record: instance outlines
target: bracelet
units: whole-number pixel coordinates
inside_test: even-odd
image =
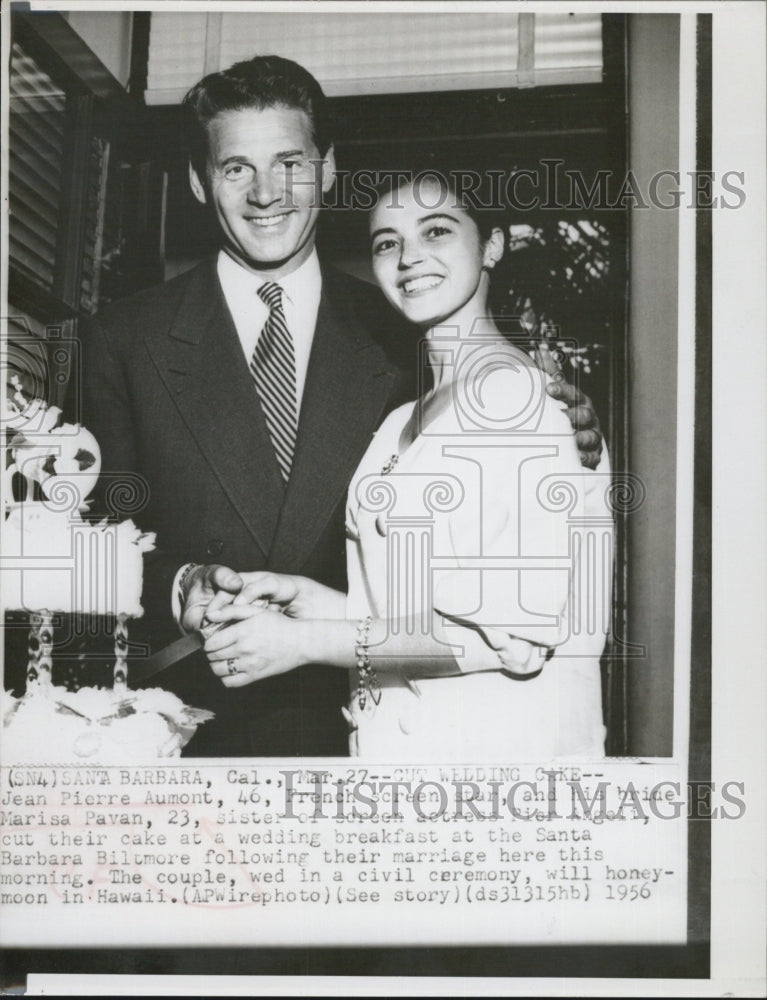
[[[178,591],[181,597],[182,605],[185,599],[185,595],[184,588],[186,581],[193,570],[199,569],[199,564],[193,563],[188,563],[184,568],[178,582]]]
[[[355,644],[355,657],[358,674],[357,697],[360,710],[364,710],[369,695],[375,704],[379,703],[381,695],[379,683],[369,657],[369,634],[372,621],[372,617],[368,616],[357,623],[357,634]]]

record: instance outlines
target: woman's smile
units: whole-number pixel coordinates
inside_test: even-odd
[[[499,229],[496,236],[485,242],[474,219],[436,179],[418,186],[412,185],[397,189],[397,198],[382,198],[371,214],[371,245],[374,276],[387,298],[410,322],[427,329],[467,310],[468,328],[474,315],[483,312],[487,290],[486,261],[490,252],[502,253],[503,235]]]
[[[406,277],[398,285],[407,296],[418,295],[431,290],[441,285],[444,279],[443,276],[435,274],[426,274],[426,275]]]

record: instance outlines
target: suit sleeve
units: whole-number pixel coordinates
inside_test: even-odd
[[[128,365],[119,358],[119,346],[124,338],[110,336],[110,327],[96,319],[82,325],[81,366],[71,379],[67,408],[70,418],[79,421],[93,433],[100,446],[102,462],[101,473],[92,497],[91,514],[94,518],[109,517],[121,520],[130,517],[144,530],[153,530],[151,524],[145,522],[142,513],[148,499],[149,484],[141,473],[137,441],[136,415],[133,410]],[[172,614],[172,584],[179,567],[179,560],[163,552],[161,547],[145,556],[142,606],[153,621],[153,628],[159,628],[157,642],[169,641],[178,634]]]
[[[128,489],[128,483],[135,482],[138,474],[134,423],[129,400],[129,387],[122,367],[110,346],[106,332],[98,321],[92,320],[83,325],[82,332],[80,370],[70,383],[70,412],[78,412],[76,419],[90,429],[97,439],[101,450],[102,472],[94,497],[99,513],[110,513],[110,507],[115,505],[113,494],[115,485],[120,483],[123,489]]]

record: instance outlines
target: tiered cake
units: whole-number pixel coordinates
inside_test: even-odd
[[[155,534],[142,533],[132,521],[89,523],[82,517],[100,472],[100,451],[94,436],[82,426],[61,422],[61,411],[40,400],[26,401],[17,381],[10,401],[9,432],[4,483],[5,520],[2,530],[2,605],[6,612],[28,618],[28,654],[25,693],[19,699],[6,692],[2,709],[3,726],[0,748],[4,762],[62,763],[67,762],[117,763],[177,756],[199,723],[211,718],[210,713],[186,707],[175,695],[156,687],[132,692],[128,687],[128,619],[142,616],[141,599],[144,553],[154,548]],[[97,617],[109,623],[114,642],[114,666],[108,687],[79,686],[76,673],[67,686],[53,683],[53,663],[57,621]]]

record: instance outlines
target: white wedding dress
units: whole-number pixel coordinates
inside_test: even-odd
[[[545,392],[546,377],[534,367],[505,365],[483,379],[460,384],[450,405],[400,454],[400,435],[416,404],[408,404],[391,413],[376,434],[350,484],[347,511],[348,594],[347,617],[397,620],[403,630],[422,628],[433,607],[445,617],[451,644],[445,653],[458,661],[462,675],[409,681],[406,669],[376,672],[381,686],[377,705],[370,696],[362,710],[356,696],[357,674],[351,674],[351,755],[393,761],[521,762],[563,757],[604,755],[604,735],[599,661],[608,628],[612,553],[612,522],[608,505],[609,471],[606,454],[596,473],[582,469],[565,409]],[[537,644],[532,653],[542,670],[528,680],[513,675],[514,659],[520,645],[514,636]]]

